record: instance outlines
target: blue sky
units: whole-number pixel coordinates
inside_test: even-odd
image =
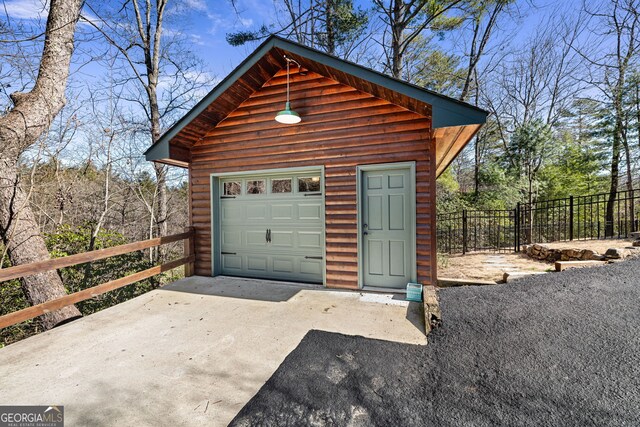
[[[224,77],[248,55],[256,47],[255,43],[239,47],[233,47],[227,44],[225,37],[227,33],[244,29],[254,29],[263,24],[269,24],[276,19],[276,8],[273,0],[235,0],[235,9],[230,0],[174,0],[169,3],[174,9],[179,8],[182,12],[177,20],[169,15],[165,31],[181,31],[188,35],[193,44],[193,49],[202,59],[206,65],[207,71],[218,80]],[[578,10],[582,0],[519,0],[518,4],[524,18],[518,20],[505,19],[501,24],[504,34],[509,34],[509,40],[494,39],[496,43],[516,42],[527,37],[541,21],[546,19],[551,15],[557,14],[559,9],[567,11]],[[38,20],[42,23],[46,17],[47,0],[2,0],[4,8],[11,19],[32,21]],[[366,0],[356,0],[356,4],[365,9],[371,7],[371,2]],[[446,34],[445,39],[437,42],[445,47],[453,42]],[[111,0],[119,3],[123,0]]]
[[[256,47],[255,43],[239,47],[233,47],[226,44],[225,35],[229,32],[245,29],[254,29],[263,24],[268,24],[274,21],[276,12],[274,2],[269,0],[236,0],[236,6],[239,16],[231,5],[230,0],[182,0],[193,8],[195,12],[189,26],[188,30],[194,37],[194,48],[205,61],[213,74],[222,79]],[[523,16],[521,20],[503,20],[501,26],[505,33],[511,33],[510,39],[501,42],[516,42],[529,36],[540,22],[562,11],[569,12],[579,10],[582,0],[520,0],[518,4]],[[364,0],[356,0],[355,3],[364,9],[372,7],[372,2]],[[438,42],[445,46],[451,42],[445,34],[445,39]]]
[[[194,52],[203,60],[207,73],[205,77],[207,84],[201,95],[209,91],[217,82],[228,74],[255,49],[256,43],[235,47],[228,45],[224,37],[227,33],[244,29],[254,29],[273,22],[276,17],[276,8],[272,0],[236,0],[235,9],[229,0],[170,0],[173,16],[168,16],[165,28],[166,32],[179,31],[185,34],[191,42]],[[521,18],[515,19],[506,16],[499,25],[500,29],[493,42],[496,49],[506,46],[516,46],[532,34],[540,23],[560,13],[574,13],[580,10],[582,0],[517,0]],[[1,19],[8,17],[15,22],[20,21],[43,29],[47,11],[47,0],[1,0],[5,13],[0,12]],[[86,89],[88,82],[99,82],[109,73],[106,68],[96,64],[83,65],[80,72],[74,72],[70,85]],[[461,53],[454,34],[446,34],[443,40],[435,40],[446,51],[456,48]],[[364,0],[356,0],[356,4],[364,8],[371,8],[371,2]],[[91,45],[84,45],[80,42],[78,51],[91,50]],[[85,145],[80,142],[69,147],[74,150],[80,149]],[[89,30],[89,24],[80,24],[80,29]],[[115,2],[120,5],[124,0],[102,0]],[[101,0],[87,0],[96,4]]]

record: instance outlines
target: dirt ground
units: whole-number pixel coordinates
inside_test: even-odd
[[[464,255],[458,254],[452,255],[438,254],[438,277],[445,278],[490,280],[501,281],[505,272],[546,272],[554,270],[554,264],[531,259],[520,253],[493,253],[489,252],[475,253],[471,252]],[[609,248],[620,248],[632,245],[630,240],[595,240],[591,241],[557,242],[547,244],[550,248],[559,249],[567,248],[582,249],[590,249],[602,254]]]

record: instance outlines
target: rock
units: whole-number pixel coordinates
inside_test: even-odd
[[[581,251],[578,249],[566,249],[562,251],[567,255],[567,257],[570,259],[580,259],[581,255]]]
[[[626,254],[624,249],[614,248],[610,248],[605,252],[604,256],[609,259],[622,259],[624,258]]]
[[[581,251],[580,255],[580,259],[583,260],[592,260],[595,253],[593,250],[587,249],[585,249]]]
[[[593,260],[600,261],[608,259],[622,259],[629,255],[628,251],[624,249],[616,249],[619,251],[623,251],[618,254],[621,258],[613,258],[617,255],[613,253],[612,257],[605,257],[590,249],[578,249],[574,248],[556,249],[552,249],[545,245],[539,244],[532,244],[530,245],[523,246],[526,255],[534,259],[547,262],[568,261],[586,261]]]
[[[434,329],[440,326],[442,322],[441,312],[435,288],[434,286],[423,286],[423,304],[425,320],[425,332],[427,336]]]

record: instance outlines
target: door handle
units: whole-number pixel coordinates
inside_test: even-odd
[[[270,243],[272,242],[271,235],[271,229],[267,229],[267,242]]]
[[[369,234],[367,231],[364,231],[363,234],[365,236]]]
[[[269,229],[267,229],[265,235],[265,240],[268,244],[269,240]]]
[[[368,228],[368,224],[364,223],[366,224],[363,224],[363,228],[366,229]]]

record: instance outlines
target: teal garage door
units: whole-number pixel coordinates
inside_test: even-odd
[[[221,272],[226,275],[318,283],[323,282],[323,258],[324,250],[322,177],[320,172],[306,173],[233,177],[220,178],[220,228]]]

